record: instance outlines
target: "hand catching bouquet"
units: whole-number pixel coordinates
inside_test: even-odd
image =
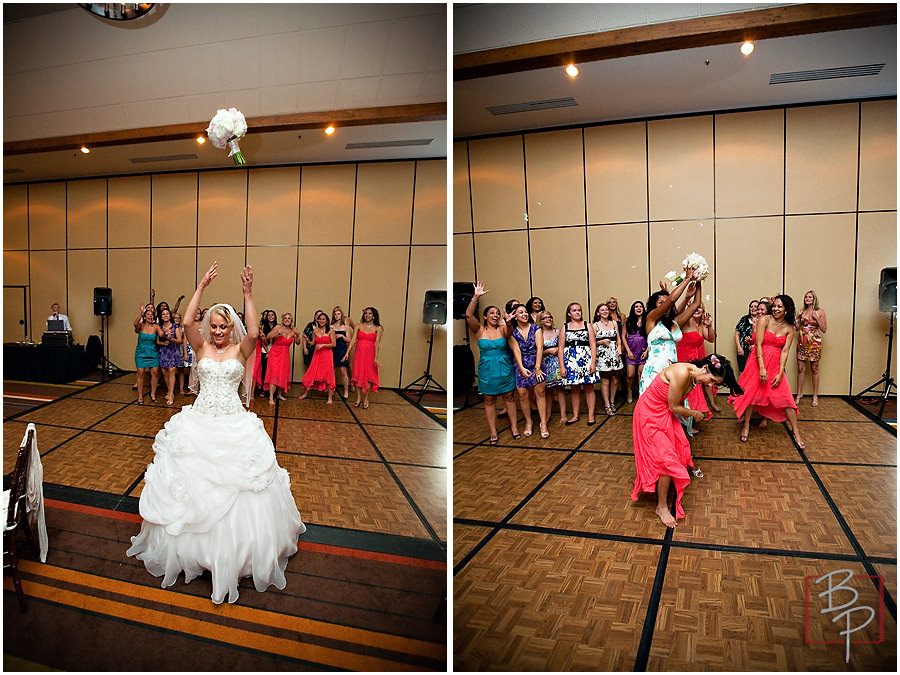
[[[216,148],[224,149],[226,145],[230,148],[229,157],[233,157],[235,165],[244,165],[245,161],[237,142],[247,133],[247,125],[243,114],[235,108],[229,109],[219,109],[211,121],[206,131],[211,142]]]

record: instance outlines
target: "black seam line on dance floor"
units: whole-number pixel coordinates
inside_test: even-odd
[[[56,402],[70,398],[82,393],[91,387],[85,387],[45,402],[29,408],[21,412],[12,415],[8,417],[4,417],[4,421],[11,421],[23,416],[30,412],[36,411]],[[116,402],[123,406],[128,404]]]
[[[441,542],[440,538],[410,494],[387,460],[377,446],[362,424],[359,425],[362,432],[379,457],[381,462],[397,485],[425,529],[434,542]]]
[[[308,529],[302,536],[302,541],[350,549],[381,553],[446,563],[446,553],[443,547],[430,539],[337,527],[311,523],[305,523]],[[130,496],[126,496],[49,483],[44,483],[44,496],[48,499],[123,513],[139,514],[139,498]]]
[[[332,460],[344,460],[364,463],[381,464],[383,460],[375,459],[343,456],[305,452],[295,452],[280,450],[276,450],[276,455],[281,454],[293,456],[331,459]],[[449,467],[444,466],[430,465],[407,462],[386,460],[390,465],[406,466],[433,469],[445,470]]]
[[[396,390],[399,396],[400,396],[407,402],[411,404],[446,429],[447,425],[446,419],[442,419],[423,406],[417,401],[413,401],[411,397],[407,396],[406,392],[414,390],[404,389],[406,390]],[[390,403],[385,403],[382,405],[393,405]],[[445,397],[449,397],[449,394],[445,394]],[[444,407],[446,409],[447,405],[446,403]]]
[[[516,515],[539,490],[573,457],[575,453],[571,452],[568,457],[564,458],[523,500],[507,514],[501,522],[494,525],[492,530],[458,563],[454,566],[453,573],[454,576],[465,567],[472,558],[508,523],[509,519]]]
[[[635,544],[640,544],[697,550],[758,555],[767,555],[794,558],[805,558],[863,563],[862,556],[856,554],[755,547],[750,547],[702,542],[682,541],[672,538],[670,542],[663,538],[654,538],[583,531],[513,523],[501,523],[461,518],[454,518],[454,524],[509,530],[537,534],[542,534]],[[889,565],[897,565],[896,559],[878,557],[869,559],[880,564]]]
[[[849,542],[858,555],[866,571],[873,577],[871,581],[878,587],[876,578],[877,573],[862,547],[844,518],[815,469],[812,463],[803,455],[807,468],[834,516]],[[897,612],[896,602],[886,588],[883,591],[883,602],[896,622]],[[788,425],[783,422],[782,426],[787,429]]]
[[[64,609],[78,614],[97,618],[112,622],[136,627],[141,629],[175,636],[186,640],[224,648],[231,651],[243,652],[249,654],[258,654],[276,660],[294,664],[302,664],[318,670],[323,670],[335,672],[343,670],[337,667],[312,661],[297,659],[280,654],[258,650],[239,644],[214,640],[189,633],[114,616],[89,610],[64,603],[48,600],[43,598],[30,596],[28,601]],[[5,591],[3,595],[7,595],[15,591]]]
[[[74,435],[45,452],[39,453],[40,457],[43,458],[64,445],[69,443],[80,436],[90,431],[94,431],[94,427],[106,421],[120,412],[129,405],[124,405],[123,407],[104,417],[98,420],[86,428],[78,430]],[[56,425],[42,425],[43,426],[53,426],[56,428],[64,428],[72,430],[74,429],[71,427],[59,427]],[[36,428],[39,426],[35,423]]]
[[[650,653],[657,615],[664,583],[670,548],[669,544],[672,540],[673,528],[666,527],[666,531],[659,557],[653,585],[651,591],[639,644],[635,659],[634,672],[645,672]]]
[[[889,424],[879,417],[870,411],[864,406],[857,402],[858,397],[848,396],[842,398],[853,407],[865,415],[870,421],[874,421],[882,428],[889,432],[895,437],[897,436],[897,429]],[[878,399],[883,398],[883,394],[882,396],[868,397],[862,397],[865,398],[871,398]],[[888,398],[893,398],[896,406],[896,396]]]

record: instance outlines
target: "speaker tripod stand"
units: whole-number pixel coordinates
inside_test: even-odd
[[[433,347],[435,324],[431,323],[431,333],[429,341],[429,349],[425,373],[416,380],[403,388],[403,390],[408,390],[420,387],[417,403],[421,403],[422,398],[431,386],[434,391],[438,391],[446,393],[446,391],[433,377],[430,372]]]
[[[891,313],[891,320],[889,334],[887,361],[886,369],[881,379],[860,393],[855,398],[859,399],[869,392],[873,392],[882,385],[884,386],[883,392],[875,392],[882,400],[878,413],[878,417],[881,418],[891,391],[896,395],[896,386],[895,381],[891,374],[892,353],[894,337],[894,325],[896,310]]]
[[[105,330],[108,326],[108,315],[103,314],[101,317],[100,336],[101,340],[101,352],[102,352],[100,365],[101,373],[101,382],[106,382],[108,378],[111,378],[114,372],[122,372],[118,366],[109,360],[108,355],[108,346],[105,340]]]

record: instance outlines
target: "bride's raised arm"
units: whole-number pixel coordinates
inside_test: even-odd
[[[252,286],[253,276],[252,267],[248,265],[241,272],[241,277],[244,300],[245,317],[247,333],[240,345],[240,349],[245,358],[249,358],[251,354],[255,353],[256,344],[258,337],[258,320],[252,295]]]
[[[183,322],[185,335],[197,358],[199,359],[204,340],[200,333],[200,327],[195,321],[195,317],[200,305],[203,291],[217,275],[217,263],[215,260],[204,276],[200,281],[197,288],[190,301],[184,315]]]

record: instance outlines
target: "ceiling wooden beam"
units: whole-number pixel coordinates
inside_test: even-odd
[[[263,133],[323,128],[331,124],[338,126],[360,126],[445,120],[447,116],[447,102],[420,104],[276,115],[247,118],[248,133]],[[4,156],[77,149],[85,146],[92,148],[189,139],[204,135],[209,121],[92,133],[19,141],[4,142],[3,147]]]
[[[897,4],[805,4],[641,26],[454,55],[454,80],[458,81],[566,65],[722,44],[893,24],[897,22]]]

